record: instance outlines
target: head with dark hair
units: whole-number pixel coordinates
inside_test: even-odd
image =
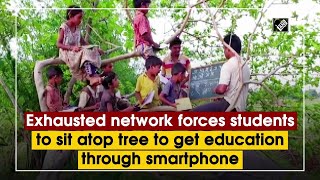
[[[155,75],[156,76],[160,72],[162,64],[162,62],[158,57],[154,56],[151,56],[147,58],[145,62],[145,67],[147,71],[151,73],[151,75]]]
[[[170,42],[169,47],[170,48],[174,45],[181,45],[182,43],[181,39],[178,37],[176,37]]]
[[[186,68],[183,64],[179,63],[178,63],[174,64],[174,65],[171,70],[171,73],[173,77],[176,77],[177,82],[181,82],[185,77]]]
[[[240,55],[241,53],[241,41],[239,37],[235,34],[227,34],[224,38],[224,42],[229,45]],[[228,59],[234,56],[235,54],[230,51],[227,47],[224,47],[224,52],[227,59]]]
[[[108,73],[107,73],[102,82],[102,84],[105,89],[109,89],[111,88],[115,89],[119,87],[119,82],[117,78],[117,76],[114,72],[110,72]]]
[[[101,69],[103,70],[102,76],[104,76],[108,73],[113,71],[113,63],[106,63],[108,64],[101,65]]]
[[[177,75],[181,73],[184,74],[186,71],[186,69],[184,65],[180,63],[176,63],[176,65],[175,63],[171,71],[172,76],[173,75]]]
[[[151,0],[133,0],[134,8],[146,8],[142,11],[145,13],[146,13],[148,12],[147,7],[148,9],[151,2]]]
[[[83,11],[80,7],[75,5],[72,5],[68,7],[66,17],[67,20],[70,21],[76,25],[79,25],[81,23],[83,15]]]
[[[49,81],[53,81],[51,82],[55,84],[60,84],[62,81],[63,72],[59,66],[51,66],[48,68],[47,75],[47,79],[48,77]]]
[[[179,37],[177,37],[173,39],[170,43],[169,48],[171,51],[171,56],[176,56],[178,57],[180,55],[181,47],[182,42]]]
[[[63,74],[63,72],[59,66],[51,66],[48,68],[47,75],[48,79],[51,79],[55,77],[56,76],[62,76]]]

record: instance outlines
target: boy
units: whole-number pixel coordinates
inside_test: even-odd
[[[145,67],[147,71],[138,77],[136,85],[136,92],[135,94],[138,101],[140,105],[142,105],[146,97],[150,92],[154,91],[154,96],[152,101],[150,104],[146,105],[146,108],[152,108],[160,105],[159,95],[160,83],[160,79],[158,75],[161,69],[162,62],[158,57],[154,56],[150,56],[150,57],[146,59],[145,66]]]
[[[134,0],[134,7],[137,8],[133,23],[134,33],[135,48],[141,55],[145,60],[150,56],[155,56],[155,52],[154,52],[153,48],[159,48],[160,46],[158,43],[154,42],[154,41],[151,34],[151,29],[149,21],[146,15],[147,15],[149,6],[151,2],[151,0]]]
[[[55,112],[62,111],[64,107],[63,104],[63,99],[61,95],[61,93],[58,87],[61,83],[62,82],[63,74],[62,70],[57,66],[50,66],[47,73],[48,80],[48,84],[46,87],[44,95],[45,97],[46,104],[49,112]],[[64,168],[67,163],[69,162],[72,155],[73,151],[57,150],[48,150],[45,155],[42,166],[42,170],[56,170]],[[50,173],[42,171],[40,173],[37,178],[38,180],[47,179],[59,179],[60,177],[60,172],[50,172]]]
[[[182,40],[181,42],[180,38],[176,37],[175,39],[171,41],[169,45],[170,53],[163,59],[163,63],[162,67],[161,74],[168,79],[170,79],[172,75],[172,73],[171,73],[173,65],[177,63],[180,63],[184,65],[188,73],[188,76],[191,72],[191,64],[189,58],[181,53],[181,48]]]
[[[176,108],[175,100],[178,99],[179,99],[181,92],[181,88],[180,83],[184,80],[185,76],[186,69],[184,65],[180,63],[176,63],[172,68],[171,72],[172,76],[170,80],[166,83],[160,95],[160,99],[163,103]]]
[[[51,66],[53,67],[49,67],[47,74],[48,80],[48,84],[45,89],[45,93],[44,94],[47,107],[49,112],[57,112],[63,110],[63,99],[61,95],[61,93],[58,87],[61,83],[62,81],[63,73],[61,69],[57,66]]]

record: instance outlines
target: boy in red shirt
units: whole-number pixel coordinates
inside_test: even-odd
[[[149,21],[147,17],[148,9],[151,2],[151,0],[134,0],[134,7],[137,8],[133,24],[134,32],[135,46],[135,50],[138,51],[145,60],[150,56],[155,56],[155,53],[153,48],[159,48],[160,46],[158,43],[154,42],[154,41],[151,34],[151,29]]]

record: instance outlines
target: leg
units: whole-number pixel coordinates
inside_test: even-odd
[[[142,109],[138,112],[167,112],[165,111],[175,112],[177,111],[176,108],[175,108],[171,106],[155,106],[157,107],[153,107],[148,109]]]
[[[194,112],[223,112],[228,108],[229,104],[225,99],[222,99],[211,103],[205,104],[197,107],[192,110]]]
[[[140,56],[144,58],[145,61],[148,57],[152,56],[156,56],[155,52],[154,52],[152,47],[151,46],[147,46],[143,44],[140,45],[136,47],[136,51],[140,54]]]
[[[146,59],[151,56],[156,56],[156,52],[153,50],[152,46],[145,46],[144,55],[146,58]]]

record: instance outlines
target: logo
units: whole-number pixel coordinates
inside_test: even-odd
[[[289,19],[287,18],[274,18],[273,21],[273,31],[276,32],[288,32],[289,28]]]

